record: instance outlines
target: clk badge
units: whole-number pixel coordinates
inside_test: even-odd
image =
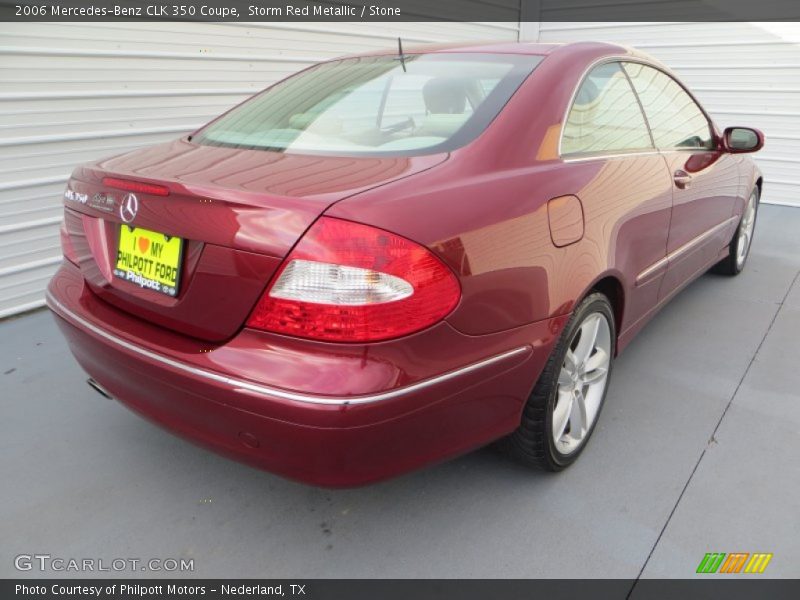
[[[134,220],[138,212],[139,204],[137,196],[131,193],[128,193],[122,198],[119,209],[119,216],[124,222],[129,223]]]

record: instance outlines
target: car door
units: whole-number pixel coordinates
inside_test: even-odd
[[[733,213],[739,185],[738,164],[732,155],[722,152],[718,147],[713,127],[704,112],[690,94],[672,77],[663,71],[642,63],[626,62],[624,67],[638,96],[648,121],[655,144],[666,162],[673,184],[673,203],[667,250],[666,272],[659,295],[661,299],[666,298],[712,264],[729,241],[735,224]]]
[[[638,100],[619,62],[613,61],[595,66],[586,76],[578,88],[564,124],[560,148],[562,160],[569,165],[571,180],[581,182],[571,190],[582,203],[586,226],[585,238],[588,247],[596,248],[604,269],[608,268],[622,275],[626,288],[624,320],[619,328],[621,333],[637,324],[656,306],[663,269],[647,272],[648,267],[665,260],[672,202],[671,180],[663,159],[655,148]]]

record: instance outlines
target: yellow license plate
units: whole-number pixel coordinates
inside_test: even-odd
[[[120,228],[117,258],[114,271],[115,276],[144,288],[148,288],[170,296],[177,296],[180,280],[183,239],[176,237],[171,237],[161,233],[122,224]]]

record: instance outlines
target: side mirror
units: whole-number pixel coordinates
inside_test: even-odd
[[[764,135],[760,130],[752,128],[742,127],[727,127],[723,134],[723,148],[726,152],[733,153],[749,153],[758,151],[764,146]]]

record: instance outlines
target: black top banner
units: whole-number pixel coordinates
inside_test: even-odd
[[[387,22],[418,21],[480,21],[503,22],[536,21],[773,21],[800,20],[800,2],[794,0],[463,0],[165,0],[0,0],[0,21],[114,21],[118,20],[263,22],[276,21],[290,22],[297,21],[376,21]]]

